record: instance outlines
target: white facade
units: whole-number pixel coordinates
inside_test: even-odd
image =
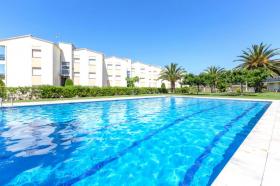
[[[53,85],[58,86],[63,85],[68,78],[73,80],[74,85],[89,86],[96,86],[100,87],[109,86],[127,87],[126,77],[139,77],[139,82],[136,83],[136,87],[161,87],[162,81],[158,79],[161,71],[160,67],[149,65],[139,62],[132,62],[131,59],[115,57],[109,57],[105,59],[103,54],[84,48],[76,48],[73,44],[60,42],[58,44],[28,35],[22,36],[0,40],[0,76],[8,87],[47,85]],[[164,82],[167,88],[171,86],[169,83],[165,81]]]
[[[139,79],[139,82],[136,83],[136,87],[160,87],[162,81],[158,79],[160,75],[161,69],[161,68],[150,65],[147,65],[143,63],[139,62],[134,62],[133,64],[132,62],[131,73],[131,77],[136,77],[136,75]]]
[[[73,79],[73,64],[74,56],[73,52],[75,48],[75,47],[73,44],[69,43],[63,43],[62,42],[58,43],[58,45],[61,50],[61,55],[60,59],[61,63],[60,66],[61,84],[62,85],[64,84],[66,79],[68,78]]]
[[[4,65],[5,72],[4,76],[4,81],[6,85],[10,87],[25,86],[48,85],[60,85],[59,77],[60,69],[59,71],[60,63],[60,49],[54,43],[30,36],[23,36],[21,37],[13,38],[4,40],[0,40],[0,46],[5,49],[4,57],[0,60],[0,64]]]
[[[110,86],[126,87],[127,85],[126,77],[130,77],[131,69],[131,61],[130,59],[114,57],[108,57],[110,58],[105,58],[106,71],[105,73],[107,77],[107,85]]]
[[[91,86],[97,86],[101,87],[106,85],[104,74],[104,58],[103,54],[86,49],[76,49],[74,45],[69,43],[59,43],[57,44],[28,35],[0,40],[0,73],[7,87],[17,87],[43,85],[53,85],[57,86],[64,85],[65,80],[69,78],[76,82],[76,85]],[[79,62],[74,61],[75,55],[79,57],[80,61],[79,65],[75,65]],[[74,70],[81,73],[78,79],[75,75]]]
[[[265,83],[266,87],[267,85],[267,90],[275,92],[280,92],[280,76],[275,76],[277,77],[268,78]]]
[[[104,64],[104,57],[102,53],[95,52],[88,49],[75,49],[74,52],[74,56],[73,75],[74,85],[91,86],[100,86],[98,87],[106,86],[106,82],[104,82],[104,70],[103,72]]]

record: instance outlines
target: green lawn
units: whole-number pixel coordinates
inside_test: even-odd
[[[280,93],[272,92],[265,92],[261,93],[244,93],[244,95],[236,95],[234,92],[233,94],[229,93],[200,93],[197,95],[195,96],[208,97],[216,97],[233,98],[238,98],[255,99],[265,99],[276,100],[280,100]]]

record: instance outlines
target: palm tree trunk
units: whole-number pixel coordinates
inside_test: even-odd
[[[174,93],[175,91],[175,82],[173,81],[171,81],[171,92]]]
[[[243,92],[243,83],[240,83],[240,90],[242,94]]]

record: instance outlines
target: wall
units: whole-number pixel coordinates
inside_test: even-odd
[[[270,82],[268,83],[267,84],[267,89],[270,91],[275,91],[273,92],[277,91],[280,91],[280,82]]]
[[[110,58],[105,58],[106,69],[108,77],[108,81],[107,82],[109,86],[113,86],[126,87],[127,85],[126,79],[127,77],[127,73],[131,71],[131,60],[129,59],[114,57],[108,57]]]
[[[6,77],[5,82],[6,86],[16,87],[17,86],[30,86],[32,85],[31,80],[32,82],[31,61],[31,40],[28,38],[23,38],[21,39],[1,41],[0,40],[0,45],[4,45],[6,48]]]
[[[103,79],[104,71],[103,73],[104,59],[103,54],[88,50],[89,49],[76,49],[75,51],[74,49],[74,72],[80,72],[80,77],[74,77],[74,84],[78,85],[87,86],[95,86],[102,87],[103,85]],[[94,78],[90,78],[89,73],[95,73]],[[95,59],[96,60],[91,63],[88,61]],[[75,60],[75,59],[79,58],[81,60]]]
[[[60,84],[61,86],[61,75],[60,77],[61,73],[61,53],[62,53],[59,47],[55,45],[53,47],[53,85],[59,86]]]

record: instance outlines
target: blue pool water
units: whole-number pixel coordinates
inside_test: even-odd
[[[219,100],[183,98],[177,97],[169,97],[167,98],[158,98],[80,103],[4,108],[1,112],[0,137],[0,185],[142,185],[210,185],[271,103],[266,102]]]

